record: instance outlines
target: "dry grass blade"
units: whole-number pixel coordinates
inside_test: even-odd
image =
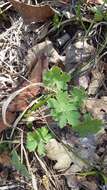
[[[29,173],[31,174],[32,182],[33,190],[38,190],[37,185],[37,181],[35,176],[32,172],[32,170],[29,162],[27,153],[23,145],[23,150],[25,157],[28,169]]]
[[[14,131],[16,127],[24,115],[30,107],[32,107],[36,102],[37,104],[37,100],[35,100],[31,102],[26,108],[18,117],[15,121],[12,126],[13,126],[13,127],[10,138],[12,138]],[[42,84],[41,86],[43,87]]]
[[[55,183],[52,178],[46,166],[36,153],[37,152],[34,153],[36,158],[39,162],[44,171],[45,171],[46,175],[47,177],[48,175],[48,177],[54,186],[55,186]]]

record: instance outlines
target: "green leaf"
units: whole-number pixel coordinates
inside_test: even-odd
[[[62,71],[59,67],[55,66],[53,66],[49,71],[45,72],[43,78],[43,82],[45,85],[46,86],[52,89],[54,88],[56,90],[62,90],[60,89],[65,90],[67,89],[67,82],[71,81],[70,80],[70,75]]]
[[[71,93],[73,98],[73,102],[75,102],[76,106],[79,107],[82,105],[87,96],[86,95],[85,89],[81,87],[73,87],[72,92]]]
[[[38,146],[37,151],[39,155],[44,156],[45,156],[46,152],[45,151],[45,143],[44,145],[43,141],[40,141],[38,144]]]
[[[101,128],[102,124],[103,125],[101,120],[94,119],[92,118],[88,115],[89,116],[86,116],[85,120],[79,125],[75,127],[75,130],[79,133],[81,137],[84,137],[88,135],[97,133]]]
[[[59,118],[59,124],[60,128],[64,128],[62,127],[66,126],[67,122],[67,119],[64,113],[62,113]]]
[[[59,125],[62,129],[65,125],[66,126],[67,123],[73,126],[77,125],[79,122],[80,114],[79,114],[77,106],[75,104],[75,100],[73,103],[73,97],[71,100],[71,98],[67,92],[65,91],[66,92],[61,91],[57,91],[59,92],[57,93],[55,98],[50,98],[49,102],[48,100],[48,106],[52,109],[51,114],[55,120],[59,122]]]
[[[96,22],[101,21],[102,21],[104,16],[103,17],[103,12],[99,9],[97,9],[95,15],[94,14],[94,19]]]
[[[39,128],[37,131],[39,132],[40,136],[42,136],[43,139],[48,133],[49,132],[47,127],[41,127],[43,128]]]
[[[72,125],[72,127],[73,127],[77,126],[80,122],[79,118],[80,120],[80,113],[76,111],[72,111],[72,112],[69,116],[69,112],[67,116],[68,122],[68,123]]]
[[[107,183],[107,176],[105,174],[101,173],[100,173],[102,176],[104,180],[105,186]]]
[[[103,15],[104,19],[104,21],[107,21],[107,13],[106,11]]]
[[[45,137],[44,135],[44,139],[45,143],[48,143],[51,138],[52,140],[52,135],[48,133]]]
[[[76,7],[75,11],[76,9],[76,16],[80,18],[81,18],[81,8],[80,4],[77,4]]]
[[[37,139],[35,139],[35,134],[34,134],[31,132],[30,131],[27,135],[27,147],[30,152],[35,151],[36,148],[38,143],[37,144]]]
[[[44,145],[49,142],[50,138],[51,140],[52,138],[51,132],[50,134],[49,131],[47,127],[45,126],[46,127],[39,128],[35,131],[33,132],[29,132],[27,135],[27,140],[26,144],[28,145],[26,145],[29,151],[31,152],[37,150],[37,151],[42,157],[45,153],[45,147]]]
[[[21,163],[18,155],[16,151],[14,149],[12,152],[12,164],[16,169],[16,170],[20,172],[22,176],[23,175],[25,177],[29,178],[30,180],[31,177],[25,165]]]
[[[57,28],[59,28],[61,23],[60,20],[59,16],[57,15],[59,14],[55,14],[53,18],[53,25]]]

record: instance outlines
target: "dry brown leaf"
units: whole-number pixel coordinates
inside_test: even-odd
[[[100,99],[91,98],[86,101],[86,107],[87,111],[91,112],[94,118],[103,119],[104,119],[104,115],[107,114],[107,97],[103,97]]]
[[[36,22],[41,21],[41,22],[45,21],[50,18],[50,17],[54,15],[54,12],[52,8],[48,5],[29,5],[19,1],[15,0],[9,0],[12,4],[16,10],[17,11],[20,13],[24,20],[26,24],[28,24],[32,22]]]
[[[69,0],[59,0],[60,3],[67,4],[71,1]]]
[[[71,162],[72,162],[69,154],[65,148],[64,148],[62,144],[57,142],[56,139],[51,139],[46,146],[47,157],[52,160],[57,160],[57,162],[54,166],[54,169],[58,170],[62,170],[66,169],[70,166]]]
[[[92,176],[87,177],[89,176],[85,177],[81,177],[79,175],[77,179],[80,185],[80,187],[83,187],[88,190],[98,190],[98,185],[99,185],[97,180],[93,178],[96,178]]]
[[[105,2],[102,0],[87,0],[87,3],[90,4],[96,5],[97,4],[103,4]]]
[[[80,86],[82,87],[86,90],[88,88],[90,79],[89,80],[89,76],[86,74],[81,76],[78,78],[79,87]]]
[[[75,156],[73,152],[68,151],[62,144],[57,141],[55,140],[57,139],[52,139],[47,143],[46,147],[47,157],[50,159],[55,161],[55,160],[58,162],[54,165],[54,169],[62,171],[63,170],[65,170],[70,167],[71,162],[72,164],[71,168],[72,172],[76,172],[81,171],[83,167],[86,167],[86,165],[82,160]]]
[[[92,72],[92,79],[89,86],[88,90],[88,94],[91,95],[95,95],[96,94],[98,90],[101,86],[104,80],[104,73],[100,71],[97,70],[99,69],[94,69]]]
[[[31,61],[33,64],[33,59],[34,61],[39,54],[40,58],[42,54],[44,54],[48,56],[49,58],[49,62],[51,62],[55,64],[57,64],[61,62],[64,62],[65,60],[65,56],[60,56],[53,46],[52,42],[48,40],[46,40],[42,42],[37,44],[30,49],[29,49],[26,59],[27,64],[30,70],[31,68],[30,69],[31,65]],[[29,65],[30,62],[30,67]]]
[[[16,115],[16,113],[14,113],[7,111],[6,118],[6,119],[8,123],[12,123],[15,119]],[[1,133],[4,129],[8,128],[7,127],[4,123],[1,117],[0,122],[0,131]]]
[[[26,108],[29,104],[32,99],[33,98],[40,92],[41,88],[38,86],[31,86],[21,92],[21,93],[17,96],[16,97],[9,106],[8,108],[9,112],[8,110],[6,114],[6,119],[9,124],[12,124],[15,119],[16,115],[16,112],[22,111],[26,109]],[[45,69],[46,70],[48,67],[48,63],[47,58],[46,56],[42,56],[37,59],[36,59],[35,63],[35,67],[33,69],[29,78],[29,81],[33,83],[40,83],[42,80],[42,75]],[[4,129],[8,127],[4,124],[2,119],[0,119],[0,132],[4,130]],[[28,82],[24,82],[22,86],[22,88],[28,86]]]
[[[30,102],[29,103],[29,99],[31,100],[33,98],[38,94],[39,94],[41,88],[38,86],[32,86],[28,88],[20,93],[18,97],[15,98],[17,99],[13,102],[15,102],[15,106],[13,110],[11,111],[22,111],[28,106]],[[29,79],[30,82],[35,83],[40,83],[42,80],[42,75],[45,69],[46,70],[48,67],[48,62],[46,57],[44,56],[40,58],[37,61]],[[23,87],[27,86],[29,84],[26,82],[24,82]]]
[[[8,152],[4,151],[6,152],[1,153],[0,156],[0,164],[2,164],[4,166],[10,166],[11,164],[11,159]]]

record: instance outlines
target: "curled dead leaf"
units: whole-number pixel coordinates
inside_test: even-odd
[[[69,154],[65,148],[64,148],[62,144],[56,141],[56,139],[51,139],[47,145],[46,146],[47,157],[52,160],[57,160],[57,162],[54,166],[54,169],[58,170],[62,170],[67,169],[70,165],[72,161]]]
[[[14,99],[14,95],[13,98],[13,102],[10,98],[10,101],[7,100],[9,100],[8,98],[4,104],[5,112],[5,120],[3,115],[3,120],[1,117],[0,122],[0,132],[4,130],[7,126],[6,123],[10,124],[11,125],[15,119],[16,117],[16,112],[23,111],[24,111],[34,97],[36,97],[39,93],[41,89],[39,85],[32,85],[28,87],[29,83],[25,81],[22,85],[22,87],[20,88],[27,87],[23,91],[21,91]],[[34,67],[29,78],[29,82],[34,83],[40,83],[42,80],[42,75],[45,69],[46,70],[48,68],[48,64],[47,57],[45,56],[41,56],[33,62],[35,66]],[[2,112],[3,114],[3,110],[2,108]]]
[[[85,168],[86,166],[87,165],[72,152],[67,150],[67,148],[65,147],[55,139],[51,139],[46,146],[47,157],[52,160],[56,160],[58,162],[54,165],[54,169],[62,171],[65,170],[70,167],[71,163],[72,163],[72,164],[71,168],[72,172],[77,172],[82,170],[84,166]]]
[[[54,12],[52,8],[48,5],[29,5],[19,1],[15,0],[9,0],[12,4],[16,10],[17,11],[20,13],[24,20],[26,24],[28,24],[32,22],[39,22],[37,21],[41,22],[45,21],[50,18],[50,17],[54,15]]]
[[[35,97],[36,95],[40,93],[40,88],[41,90],[40,86],[31,86],[21,92],[12,103],[9,108],[10,108],[10,110],[14,112],[15,111],[24,111],[29,104],[31,99]],[[42,75],[45,69],[46,70],[48,67],[48,62],[47,57],[42,55],[42,56],[37,59],[39,60],[36,60],[35,65],[33,69],[29,78],[29,81],[32,83],[40,83],[42,80]],[[24,81],[26,82],[24,82],[22,87],[26,87],[28,84],[29,86],[28,82]]]

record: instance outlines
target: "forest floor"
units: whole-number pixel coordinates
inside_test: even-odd
[[[0,3],[0,140],[0,190],[21,190],[19,189],[29,190],[107,190],[107,54],[107,5],[106,1],[100,0],[74,1],[64,0],[43,1],[39,0],[1,0]]]

